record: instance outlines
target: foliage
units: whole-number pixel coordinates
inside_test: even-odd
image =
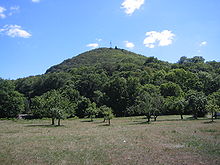
[[[106,106],[107,105],[104,105],[100,107],[100,112],[104,119],[103,123],[104,122],[107,120],[108,120],[108,123],[110,126],[111,122],[110,122],[113,117],[114,117],[113,112],[111,108]]]
[[[52,90],[46,93],[41,96],[36,96],[36,97],[32,99],[32,105],[31,110],[32,108],[32,113],[36,116],[41,118],[44,117],[48,117],[52,119],[52,125],[54,125],[54,119],[56,118],[59,120],[58,125],[60,125],[60,119],[63,119],[67,117],[68,116],[74,116],[75,112],[75,104],[72,102],[58,91],[54,90]]]
[[[183,114],[184,114],[187,102],[186,101],[183,97],[179,97],[175,98],[175,101],[173,103],[173,107],[179,114],[182,120],[183,118]]]
[[[148,120],[147,121],[149,124],[152,113],[153,115],[152,99],[149,93],[145,91],[141,91],[139,94],[139,95],[136,100],[136,102],[134,106],[129,107],[128,112],[129,110],[130,114],[135,114],[144,115],[146,116]]]
[[[147,114],[145,111],[150,111],[150,116],[154,115],[155,120],[159,114],[179,114],[177,115],[192,113],[194,117],[203,116],[206,112],[205,108],[206,102],[205,96],[215,95],[215,99],[219,100],[220,78],[220,63],[215,61],[205,62],[204,57],[196,56],[191,58],[181,57],[178,62],[173,64],[162,61],[154,57],[147,57],[130,52],[119,48],[115,49],[99,48],[81,54],[48,69],[45,75],[32,76],[15,80],[1,80],[2,84],[0,89],[1,103],[1,117],[14,117],[21,112],[32,113],[38,118],[49,117],[49,111],[53,108],[63,110],[68,117],[72,117],[76,116],[81,118],[88,116],[88,112],[105,105],[112,109],[114,116],[125,116]],[[97,108],[91,108],[93,101]],[[216,105],[220,106],[218,101],[216,101]],[[22,93],[26,97],[23,99]],[[25,108],[23,104],[25,100]],[[136,109],[140,106],[140,110]]]
[[[205,95],[203,94],[205,93],[194,91],[189,91],[186,96],[187,103],[188,101],[187,107],[191,112],[196,120],[197,118],[198,117],[203,117],[207,112],[205,107],[207,103],[207,99]]]
[[[206,105],[206,109],[207,109],[209,113],[210,111],[212,118],[212,122],[214,118],[214,115],[216,118],[216,114],[219,110],[220,112],[220,90],[218,91],[213,93],[208,96],[208,104]]]
[[[91,103],[90,99],[89,99],[85,97],[81,97],[77,104],[76,112],[76,116],[80,117],[78,118],[82,118],[86,116],[87,116],[87,114],[86,110],[89,106]]]
[[[170,82],[162,84],[161,85],[160,87],[161,95],[165,97],[171,96],[178,97],[182,95],[182,90],[178,84]]]
[[[24,105],[25,100],[23,96],[23,95],[16,91],[15,92],[15,87],[12,81],[0,79],[0,118],[4,118],[5,117],[10,118],[17,117],[17,115],[23,111],[24,111],[25,103]]]
[[[92,122],[94,117],[95,119],[95,117],[98,113],[99,110],[98,109],[96,106],[96,103],[92,102],[94,103],[91,103],[89,104],[87,109],[86,110],[86,114],[91,120]]]

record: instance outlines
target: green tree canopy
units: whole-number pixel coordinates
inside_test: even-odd
[[[5,118],[10,118],[17,117],[17,115],[23,111],[24,111],[25,106],[24,102],[25,100],[23,96],[23,95],[16,91],[15,90],[15,86],[12,81],[0,79],[0,117],[2,118],[7,117]]]

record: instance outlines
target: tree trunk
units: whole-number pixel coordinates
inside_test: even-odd
[[[214,113],[215,119],[217,119],[217,112]]]
[[[214,113],[212,111],[212,123],[214,120]]]
[[[194,115],[194,119],[197,119],[198,117],[197,113],[195,114]]]
[[[54,122],[55,118],[52,118],[52,125],[56,124]]]
[[[147,116],[147,123],[150,123],[150,116]]]
[[[184,115],[180,114],[181,118],[181,120],[183,120],[183,116]]]
[[[58,126],[60,126],[60,117],[58,120]]]
[[[110,119],[108,120],[109,122],[108,121],[109,125],[110,127],[111,122],[110,124]]]
[[[103,121],[105,124],[106,119],[105,118],[105,116]]]
[[[154,116],[154,121],[156,121],[158,116]]]

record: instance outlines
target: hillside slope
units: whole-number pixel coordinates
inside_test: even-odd
[[[77,68],[83,66],[94,66],[98,64],[103,64],[107,63],[109,64],[113,64],[121,62],[127,62],[140,65],[143,65],[148,58],[144,56],[138,54],[122,49],[102,48],[98,48],[78,55],[70,59],[68,59],[57,65],[51,67],[45,72],[48,73],[57,72],[64,71],[64,72],[69,70],[72,68]]]

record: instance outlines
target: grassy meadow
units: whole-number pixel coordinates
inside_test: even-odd
[[[0,164],[5,165],[17,164],[20,165],[38,164],[43,165],[52,164],[89,165],[93,164],[97,165],[120,164],[124,165],[147,164],[170,165],[174,164],[185,165],[215,165],[220,164],[220,120],[211,123],[209,119],[190,120],[189,119],[181,121],[179,116],[163,116],[158,118],[158,121],[147,124],[145,119],[141,117],[113,118],[111,126],[107,126],[101,119],[95,119],[94,122],[89,122],[89,119],[70,119],[61,121],[62,126],[58,127],[50,125],[51,121],[49,119],[37,120],[0,120]]]

